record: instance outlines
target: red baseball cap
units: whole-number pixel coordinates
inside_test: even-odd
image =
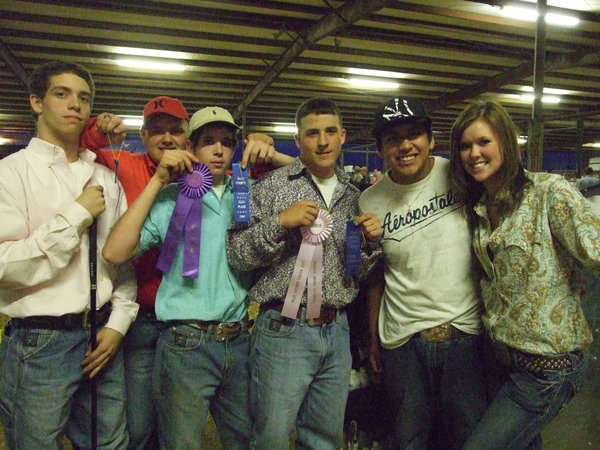
[[[184,119],[189,121],[188,113],[180,100],[166,96],[159,96],[149,101],[144,108],[143,113],[144,120],[145,119],[154,114],[159,113],[163,113],[168,114],[180,119]]]

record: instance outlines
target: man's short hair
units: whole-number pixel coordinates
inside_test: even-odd
[[[41,99],[45,96],[50,85],[50,81],[51,77],[65,73],[73,73],[86,81],[90,89],[90,107],[93,100],[95,89],[94,83],[90,72],[85,68],[77,63],[61,61],[52,61],[36,68],[31,74],[29,84],[29,93],[35,95]]]
[[[298,108],[296,114],[295,121],[297,129],[300,130],[300,125],[301,119],[311,114],[323,115],[328,114],[334,115],[338,117],[340,125],[340,127],[343,127],[341,114],[336,104],[332,100],[322,97],[314,97],[303,102]]]

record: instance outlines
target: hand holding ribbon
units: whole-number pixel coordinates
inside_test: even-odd
[[[199,163],[192,163],[193,173],[184,172],[177,179],[180,191],[176,203],[163,244],[157,264],[157,268],[165,273],[170,271],[182,233],[184,233],[184,255],[182,275],[187,278],[198,278],[200,255],[200,245],[202,218],[202,197],[209,191],[212,184],[212,175],[209,168],[205,164]]]
[[[303,237],[282,311],[283,316],[295,319],[305,287],[307,285],[307,304],[306,319],[319,318],[322,295],[322,275],[323,253],[323,243],[331,233],[333,228],[333,218],[326,210],[319,209],[317,217],[309,227],[302,227],[301,232]]]

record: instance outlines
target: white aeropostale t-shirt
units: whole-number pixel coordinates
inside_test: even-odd
[[[463,204],[449,185],[449,161],[436,156],[433,169],[425,179],[411,185],[401,185],[394,182],[387,172],[380,181],[365,191],[359,199],[361,213],[374,213],[383,225],[382,245],[385,264],[385,288],[379,316],[379,332],[383,348],[394,348],[403,344],[416,332],[448,322],[467,333],[477,333],[480,329],[480,303],[477,287],[478,280],[471,249],[471,235],[463,209]]]

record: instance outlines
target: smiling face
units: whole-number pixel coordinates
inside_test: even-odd
[[[433,168],[434,161],[430,156],[430,152],[434,147],[434,139],[428,137],[427,129],[424,124],[417,122],[406,122],[393,125],[381,132],[381,146],[380,153],[386,164],[390,169],[389,174],[393,181],[399,184],[410,184],[415,183],[425,178]]]
[[[42,99],[35,94],[30,95],[30,103],[37,116],[37,136],[41,139],[62,147],[66,150],[74,145],[77,151],[80,136],[90,116],[91,108],[91,89],[87,82],[82,78],[72,73],[63,73],[50,77],[47,90]]]
[[[504,162],[504,156],[501,148],[501,144],[496,134],[488,123],[484,119],[479,119],[465,129],[460,140],[460,157],[461,163],[465,171],[476,181],[481,182],[489,193],[495,194],[502,184],[501,173]]]
[[[153,162],[158,165],[165,151],[179,149],[185,149],[187,141],[187,121],[165,113],[158,113],[152,115],[146,119],[146,123],[140,132],[141,139],[146,149],[146,152]]]
[[[300,151],[300,159],[312,174],[319,178],[329,178],[333,176],[336,162],[341,152],[341,146],[345,141],[346,131],[341,126],[340,121],[338,116],[333,114],[319,114],[311,113],[301,118],[298,132],[295,136],[295,141],[297,146]]]
[[[235,139],[235,130],[230,126],[223,123],[216,123],[203,126],[196,138],[193,133],[194,143],[188,140],[188,150],[192,151],[201,163],[206,164],[211,171],[213,179],[213,185],[220,185],[224,183],[226,170],[229,169],[234,153]]]

